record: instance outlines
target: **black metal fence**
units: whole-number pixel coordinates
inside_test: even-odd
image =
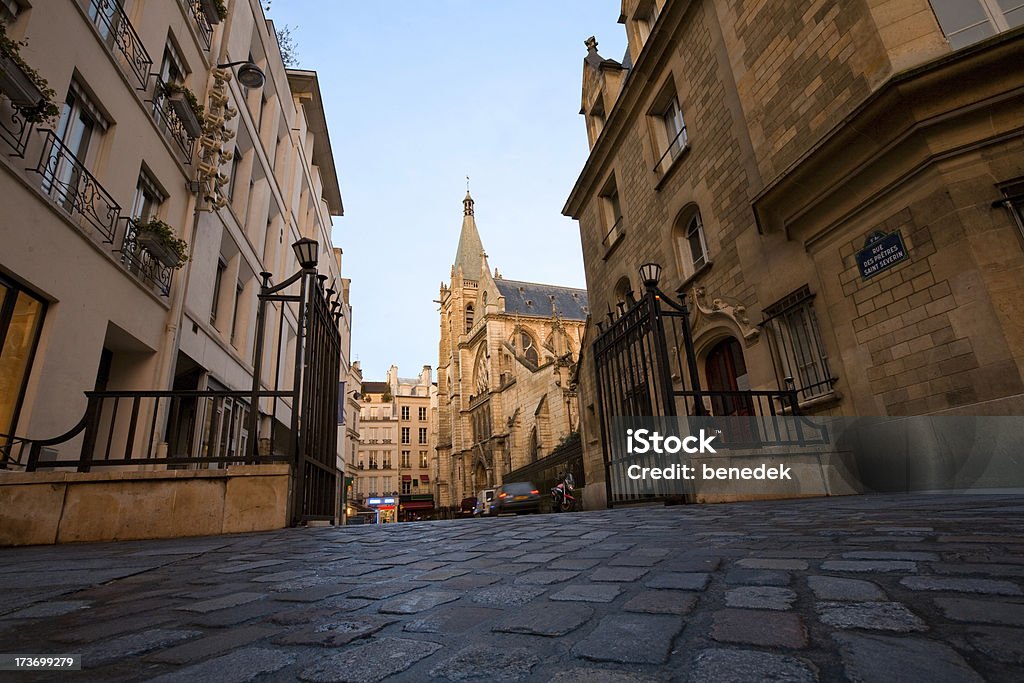
[[[536,485],[542,496],[546,496],[552,488],[558,484],[566,472],[572,472],[577,487],[583,487],[586,483],[583,462],[582,444],[577,435],[568,442],[552,451],[549,455],[525,466],[507,473],[503,477],[503,482],[531,482]]]

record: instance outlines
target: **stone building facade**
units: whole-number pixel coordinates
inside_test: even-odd
[[[578,409],[574,380],[584,326],[589,309],[586,290],[503,279],[496,269],[492,275],[475,220],[475,202],[467,191],[460,239],[449,284],[440,286],[440,334],[438,376],[438,413],[437,442],[439,501],[442,506],[456,505],[483,489],[500,485],[505,474],[548,454],[563,438],[578,429]]]
[[[974,414],[1017,415],[1024,413],[1022,193],[1024,189],[1024,70],[1024,12],[990,0],[943,3],[920,0],[791,3],[780,0],[623,0],[620,18],[630,46],[622,62],[601,57],[592,38],[584,61],[582,103],[591,153],[563,211],[579,221],[591,305],[601,312],[642,292],[637,267],[652,260],[664,266],[660,288],[689,302],[699,374],[704,388],[784,390],[790,377],[805,413],[849,415]],[[605,478],[592,358],[585,349],[580,386],[588,483]],[[588,504],[605,503],[603,486],[587,487]],[[586,331],[589,344],[599,335],[596,323]]]
[[[306,236],[319,242],[318,269],[343,311],[341,381],[348,374],[351,308],[348,303],[349,280],[341,278],[341,250],[332,247],[332,217],[343,215],[342,199],[316,72],[284,68],[274,28],[257,3],[231,2],[223,17],[200,2],[106,2],[42,0],[0,3],[0,21],[9,40],[22,42],[21,59],[53,88],[57,117],[28,127],[16,106],[23,95],[6,76],[0,89],[0,197],[0,310],[12,303],[16,316],[0,318],[0,411],[0,433],[41,440],[64,433],[81,419],[90,390],[248,390],[252,383],[260,273],[267,271],[275,284],[300,269],[290,244]],[[289,424],[290,400],[259,405],[258,434],[247,433],[248,400],[237,397],[178,411],[205,428],[190,433],[189,442],[157,445],[173,455],[244,455],[256,439],[267,437],[273,413],[282,428]],[[263,388],[289,387],[297,326],[294,304],[268,305]],[[187,258],[177,269],[159,260],[157,247],[143,239],[141,224],[163,223],[174,238],[186,241]],[[261,86],[240,82],[238,67],[244,61],[259,68],[265,78]],[[53,458],[77,454],[80,438],[53,446]],[[201,116],[179,96],[187,91],[203,109]],[[281,359],[281,376],[274,378],[275,359]]]
[[[397,366],[392,365],[384,382],[363,381],[360,402],[361,427],[355,465],[351,470],[356,476],[354,487],[357,499],[364,503],[371,498],[392,497],[395,505],[381,510],[380,519],[384,522],[407,521],[432,517],[435,512],[434,483],[435,436],[431,414],[432,397],[437,393],[430,366],[424,366],[418,378],[399,377]]]

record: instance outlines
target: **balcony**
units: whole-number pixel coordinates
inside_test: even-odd
[[[30,135],[34,125],[27,120],[22,108],[16,105],[6,97],[0,94],[0,138],[11,151],[12,155],[20,158],[24,158]]]
[[[174,268],[163,263],[143,245],[139,241],[135,219],[125,218],[125,229],[120,252],[121,262],[126,268],[130,272],[146,285],[165,297],[169,296]]]
[[[127,77],[137,84],[137,90],[146,90],[153,62],[134,27],[129,20],[118,0],[88,0],[87,14],[104,42]]]
[[[42,152],[36,168],[31,170],[41,174],[41,189],[60,208],[72,218],[77,218],[81,227],[88,233],[95,231],[104,243],[113,243],[121,209],[108,192],[54,132],[47,130]]]
[[[213,28],[205,10],[203,0],[182,0],[188,14],[194,19],[194,27],[201,43],[207,51],[211,48],[212,42]]]
[[[196,136],[194,129],[191,131],[176,109],[175,102],[165,92],[166,85],[158,78],[153,92],[153,115],[159,127],[175,144],[181,152],[185,163],[192,164]]]

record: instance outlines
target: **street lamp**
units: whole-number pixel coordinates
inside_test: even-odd
[[[640,277],[645,286],[652,288],[657,287],[662,270],[660,264],[649,262],[642,265],[639,270]]]
[[[306,237],[304,237],[291,244],[300,265],[303,269],[312,269],[316,268],[318,260],[318,251],[319,245],[317,241]]]
[[[217,65],[217,68],[228,68],[237,66],[237,78],[240,84],[250,89],[262,88],[265,82],[265,75],[263,71],[251,61],[245,60],[232,62]]]
[[[696,357],[690,325],[687,298],[684,290],[680,288],[676,293],[680,298],[679,308],[682,319],[683,342],[691,385],[694,396],[694,414],[698,416],[707,415],[703,403],[702,394],[699,375],[696,362]],[[658,289],[658,283],[662,269],[660,264],[650,262],[640,266],[639,273],[641,280],[647,288],[648,294],[653,300],[651,304],[656,312],[658,311],[658,298],[665,298]]]

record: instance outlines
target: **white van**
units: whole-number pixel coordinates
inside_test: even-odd
[[[495,489],[485,489],[477,493],[477,504],[474,510],[474,516],[484,516],[492,514],[492,506],[495,495]]]

